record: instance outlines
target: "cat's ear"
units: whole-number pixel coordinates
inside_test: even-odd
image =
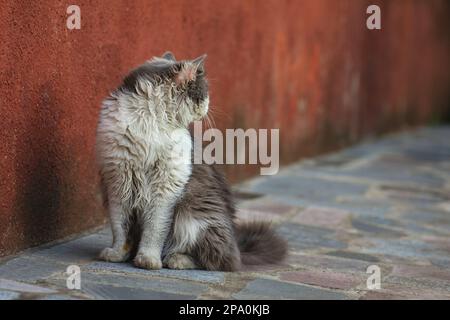
[[[204,61],[206,57],[206,54],[203,55],[195,59],[190,61],[186,61],[181,64],[180,70],[177,74],[175,78],[175,81],[177,85],[183,85],[189,82],[190,81],[195,80],[197,73],[197,71],[204,71]]]
[[[162,55],[162,59],[163,58],[167,60],[176,61],[176,59],[172,52],[168,51],[166,52]]]
[[[196,67],[196,70],[199,70],[204,71],[204,62],[207,56],[208,55],[204,54],[203,55],[193,60],[192,61],[192,65],[193,63]]]

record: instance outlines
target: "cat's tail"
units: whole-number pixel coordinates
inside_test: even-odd
[[[282,262],[287,254],[287,242],[275,233],[270,223],[258,221],[253,221],[251,222],[239,222],[236,226],[236,237],[241,256],[241,261],[243,265],[250,265],[273,264]]]

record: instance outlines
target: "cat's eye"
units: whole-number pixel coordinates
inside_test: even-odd
[[[204,70],[200,69],[197,70],[197,75],[200,76],[204,75]]]

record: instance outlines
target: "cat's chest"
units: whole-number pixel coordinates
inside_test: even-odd
[[[131,127],[127,129],[135,142],[134,151],[138,153],[145,164],[151,164],[163,161],[166,165],[175,164],[182,164],[190,162],[190,156],[192,147],[192,143],[190,135],[187,129],[181,128],[168,131],[164,131],[152,129]]]

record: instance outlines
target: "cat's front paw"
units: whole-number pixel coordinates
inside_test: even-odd
[[[127,260],[128,256],[127,252],[117,250],[113,248],[105,248],[100,254],[100,259],[110,262],[122,262],[126,260]]]
[[[156,257],[147,255],[140,253],[138,253],[134,259],[134,265],[139,268],[154,270],[161,269],[162,267],[162,263],[160,257]]]

